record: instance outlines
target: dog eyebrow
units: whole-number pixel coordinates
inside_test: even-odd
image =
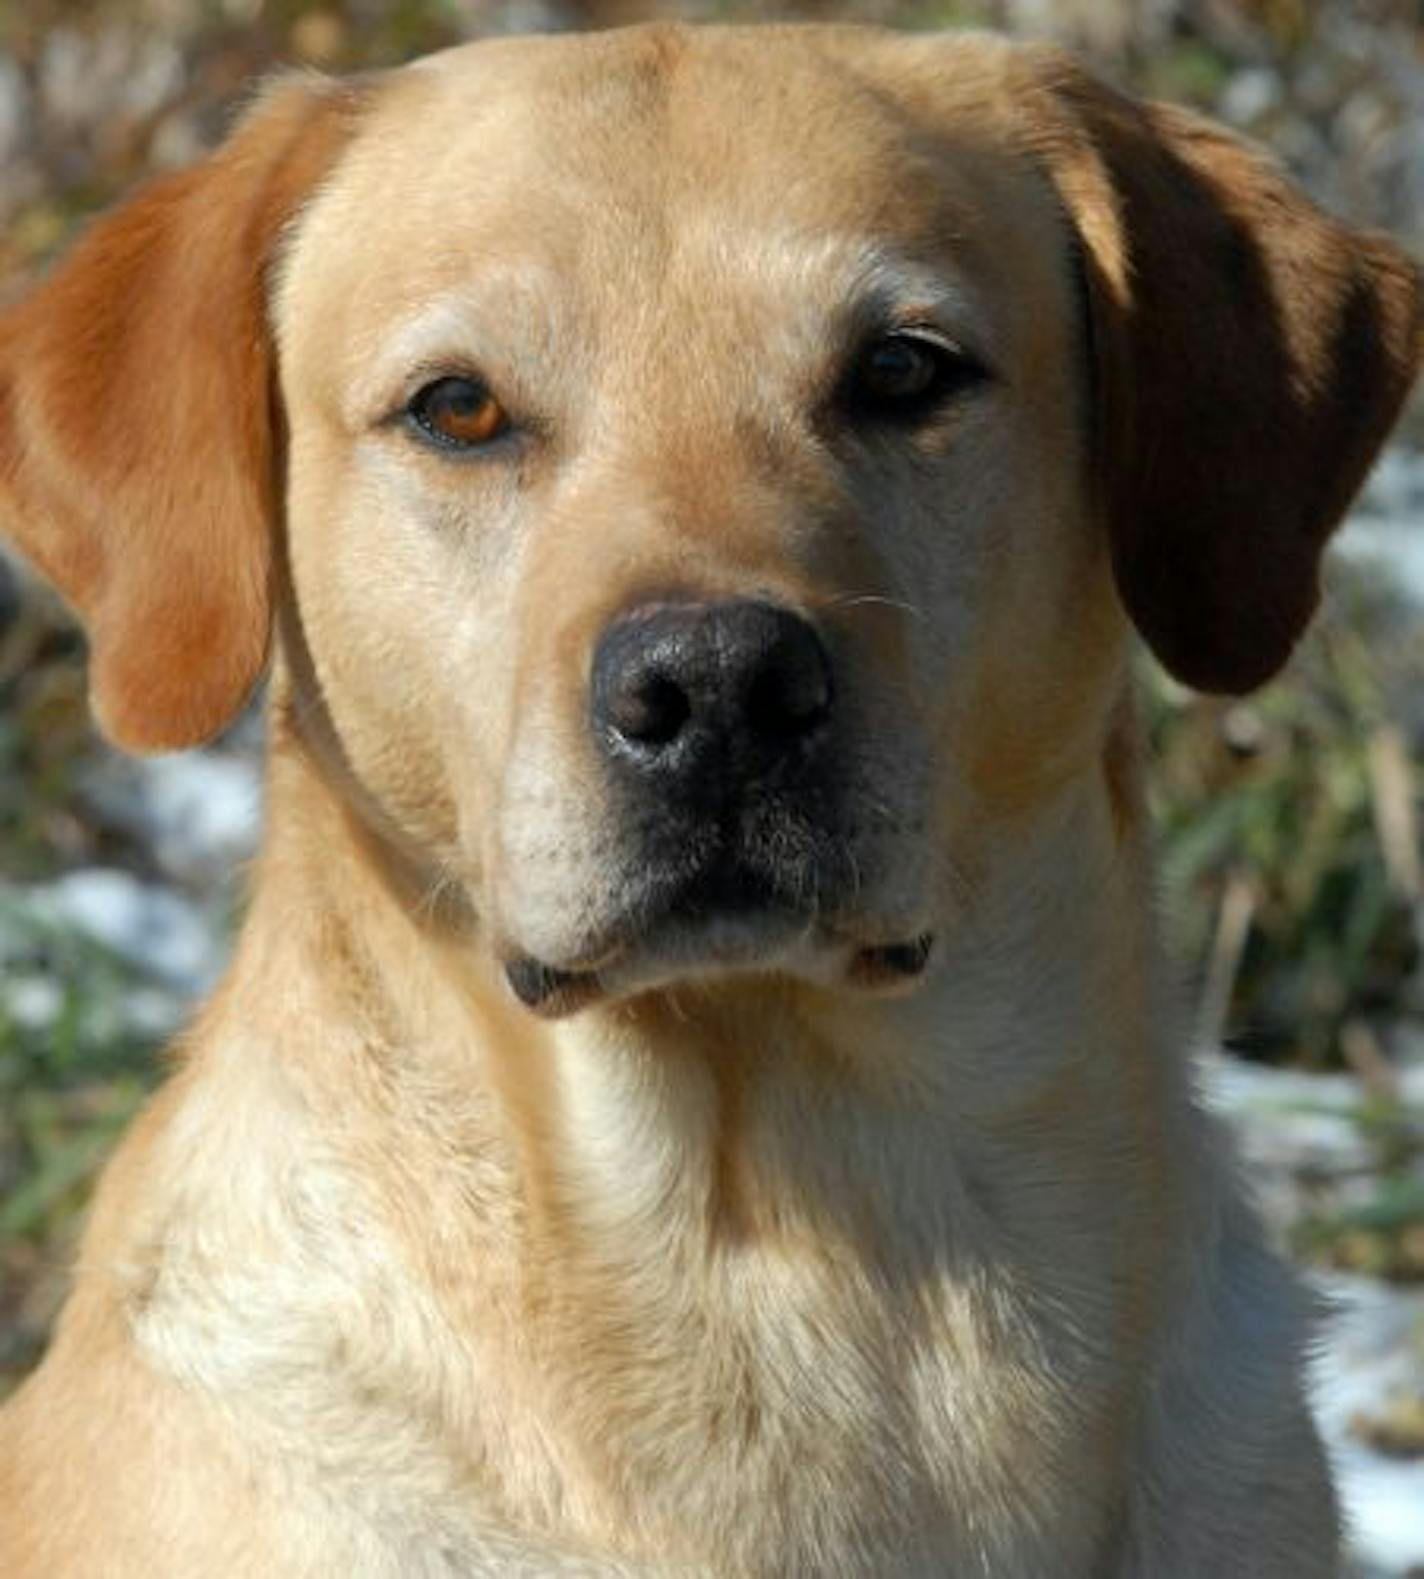
[[[344,420],[353,431],[371,425],[412,394],[419,381],[445,373],[478,373],[503,380],[518,379],[518,363],[535,360],[544,365],[567,357],[574,338],[566,287],[543,265],[525,260],[479,266],[462,285],[422,301],[414,312],[378,328],[351,347],[351,367],[342,402]]]
[[[882,252],[869,261],[849,301],[844,319],[847,330],[858,337],[870,332],[920,324],[942,328],[958,339],[993,339],[997,327],[990,303],[961,270],[952,271]]]
[[[922,310],[925,314],[957,321],[970,316],[983,317],[988,309],[987,293],[977,289],[967,266],[977,260],[976,248],[967,240],[960,245],[943,231],[934,238],[935,261],[898,242],[855,231],[831,232],[787,227],[730,235],[722,227],[683,239],[682,246],[704,246],[722,278],[753,277],[801,295],[815,287],[818,294],[833,294],[868,318],[902,319],[906,311]]]
[[[1003,330],[992,296],[978,287],[971,273],[949,260],[932,263],[871,239],[849,238],[820,238],[809,244],[802,273],[835,271],[837,306],[832,309],[829,324],[823,319],[810,327],[822,350],[821,359],[837,363],[877,334],[915,326],[936,329],[990,363],[996,363]]]

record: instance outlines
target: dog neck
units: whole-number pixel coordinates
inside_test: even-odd
[[[1101,782],[997,842],[920,990],[888,1001],[752,977],[605,1005],[547,1024],[516,1004],[475,934],[412,903],[409,866],[384,848],[321,763],[278,722],[254,910],[192,1066],[177,1086],[166,1147],[180,1147],[192,1238],[165,1228],[141,1326],[144,1345],[169,1371],[239,1380],[257,1442],[310,1414],[384,1432],[434,1477],[470,1461],[517,1522],[624,1547],[642,1527],[650,1551],[764,1545],[770,1533],[746,1522],[747,1501],[778,1519],[784,1465],[811,1453],[836,1483],[803,1537],[884,1565],[876,1528],[934,1528],[901,1502],[975,1508],[1007,1474],[1026,1487],[1070,1483],[1107,1506],[1127,1411],[1113,1404],[1152,1340],[1177,1192],[1164,1128],[1190,1121],[1177,1070],[1163,1052],[1147,930],[1123,912],[1146,903]],[[263,1269],[249,1298],[240,1272],[215,1285],[206,1274],[214,1242],[236,1243],[233,1265]],[[899,1464],[916,1443],[915,1473],[868,1492],[867,1466]],[[699,1441],[685,1468],[668,1460],[668,1441]],[[249,1313],[277,1289],[270,1323]],[[320,1358],[305,1371],[291,1367],[293,1348]],[[1029,1425],[1008,1399],[1037,1398]]]
[[[245,1019],[284,999],[273,980],[288,979],[296,1001],[324,992],[312,1023],[344,1025],[386,1082],[447,1083],[451,1100],[490,1099],[529,1221],[566,1234],[582,1221],[595,1236],[652,1246],[677,1233],[700,1245],[782,1232],[798,1219],[822,1236],[829,1220],[873,1246],[893,1243],[900,1219],[923,1235],[927,1214],[943,1212],[942,1236],[954,1238],[979,1150],[1025,1145],[1023,1201],[1054,1166],[1055,1140],[1109,1168],[1138,1144],[1155,1150],[1150,1131],[1175,1104],[1180,1076],[1164,1052],[1163,1014],[1138,817],[1123,812],[1137,792],[1111,764],[1009,830],[975,832],[976,859],[927,979],[908,997],[882,1000],[769,977],[713,980],[540,1022],[514,1002],[465,910],[427,903],[428,875],[366,815],[320,751],[281,737],[272,763],[270,831],[254,905],[269,914],[239,951],[228,1000]],[[1083,1139],[1107,1125],[1133,1129],[1100,1146]]]

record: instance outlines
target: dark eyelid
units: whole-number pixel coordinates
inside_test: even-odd
[[[991,379],[997,376],[989,359],[974,347],[937,324],[914,320],[891,324],[884,332],[882,338],[889,339],[902,338],[921,342],[931,346],[962,362],[979,370],[981,374]]]
[[[865,343],[870,343],[875,339],[892,339],[903,338],[925,342],[954,355],[983,364],[983,359],[964,342],[937,324],[914,320],[890,323],[877,336],[873,336]]]
[[[933,287],[921,288],[911,285],[871,289],[865,296],[850,302],[838,322],[836,338],[846,359],[879,339],[903,334],[922,339],[952,353],[963,355],[992,371],[996,360],[983,343],[984,331],[974,332],[965,320],[979,315],[960,302],[957,292],[943,293]]]
[[[540,423],[526,417],[509,405],[488,378],[464,359],[451,357],[421,361],[407,373],[393,402],[372,423],[373,429],[382,433],[394,430],[426,452],[452,463],[478,463],[497,457],[525,439],[542,431]],[[464,444],[448,439],[422,422],[414,408],[418,396],[446,381],[470,382],[498,404],[505,417],[504,426],[487,440]]]
[[[414,368],[403,378],[397,391],[385,404],[382,413],[376,420],[375,426],[384,426],[401,422],[407,415],[411,402],[425,389],[446,379],[465,379],[485,389],[491,388],[488,382],[475,368],[450,361],[434,361]]]
[[[841,419],[864,429],[913,432],[963,404],[997,380],[988,361],[939,325],[904,317],[887,322],[883,320],[858,338],[835,387],[834,405]],[[867,362],[875,350],[898,343],[920,347],[920,353],[938,359],[937,378],[921,393],[883,397],[863,384]]]

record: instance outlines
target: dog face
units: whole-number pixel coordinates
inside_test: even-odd
[[[1055,57],[980,39],[918,42],[851,30],[653,30],[470,46],[347,93],[291,87],[258,111],[190,193],[89,244],[0,338],[8,380],[8,486],[30,550],[91,617],[101,713],[120,737],[165,744],[212,727],[249,681],[270,554],[295,730],[319,733],[350,794],[433,881],[460,894],[522,999],[545,1014],[691,975],[770,969],[864,992],[900,988],[917,978],[962,892],[956,853],[1098,773],[1119,686],[1126,612],[1178,674],[1214,688],[1245,689],[1279,666],[1314,603],[1317,554],[1404,395],[1418,355],[1418,279],[1388,243],[1351,237],[1299,200],[1258,157],[1193,121],[1128,105]],[[170,524],[141,538],[159,586],[138,594],[74,494],[132,474],[75,421],[76,379],[46,372],[118,255],[137,277],[159,236],[209,316],[241,297],[240,322],[142,366],[130,327],[98,347],[109,399],[125,377],[173,381],[150,427],[198,422],[217,452],[154,457],[176,473],[145,506]],[[192,632],[161,656],[191,679],[164,719],[139,618],[170,622],[181,601]],[[242,278],[214,282],[190,238],[232,213]],[[284,444],[274,450],[261,397],[274,359]],[[212,544],[239,591],[211,586]],[[215,622],[240,655],[212,656]]]
[[[1116,630],[1103,542],[1083,518],[1079,331],[1063,229],[1045,181],[992,147],[925,148],[934,126],[832,56],[762,57],[756,38],[705,53],[657,34],[632,51],[623,40],[478,48],[433,60],[383,103],[291,250],[277,304],[283,399],[289,420],[291,574],[314,666],[355,774],[399,826],[469,892],[522,993],[542,1008],[687,972],[768,963],[879,987],[915,974],[951,889],[936,854],[999,710],[1045,734],[1008,696],[1050,697],[1067,671],[1091,683]],[[962,85],[969,117],[993,112],[981,66]],[[394,191],[404,193],[401,226],[372,234]]]

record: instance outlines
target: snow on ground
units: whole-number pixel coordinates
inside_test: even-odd
[[[1359,1434],[1360,1423],[1380,1419],[1402,1397],[1424,1398],[1424,1291],[1397,1289],[1369,1278],[1334,1276],[1319,1279],[1321,1289],[1334,1308],[1329,1337],[1314,1378],[1316,1413],[1332,1457],[1343,1503],[1351,1525],[1351,1545],[1362,1577],[1388,1579],[1424,1570],[1424,1455],[1397,1456],[1372,1448]]]
[[[1320,1352],[1311,1377],[1316,1416],[1330,1452],[1351,1533],[1351,1549],[1359,1579],[1399,1579],[1424,1569],[1424,1453],[1417,1444],[1389,1452],[1377,1442],[1388,1435],[1382,1428],[1402,1407],[1424,1406],[1424,1290],[1395,1287],[1371,1278],[1322,1272],[1312,1276],[1326,1307]],[[1306,1212],[1327,1206],[1338,1211],[1360,1202],[1376,1187],[1376,1153],[1359,1118],[1371,1103],[1353,1075],[1321,1075],[1265,1068],[1219,1054],[1203,1059],[1204,1095],[1232,1127],[1259,1204],[1274,1238],[1281,1242]],[[1424,1059],[1399,1071],[1399,1097],[1404,1104],[1424,1113]]]
[[[1424,451],[1397,445],[1383,453],[1347,524],[1335,540],[1335,551],[1343,556],[1376,564],[1414,602],[1424,609]]]

